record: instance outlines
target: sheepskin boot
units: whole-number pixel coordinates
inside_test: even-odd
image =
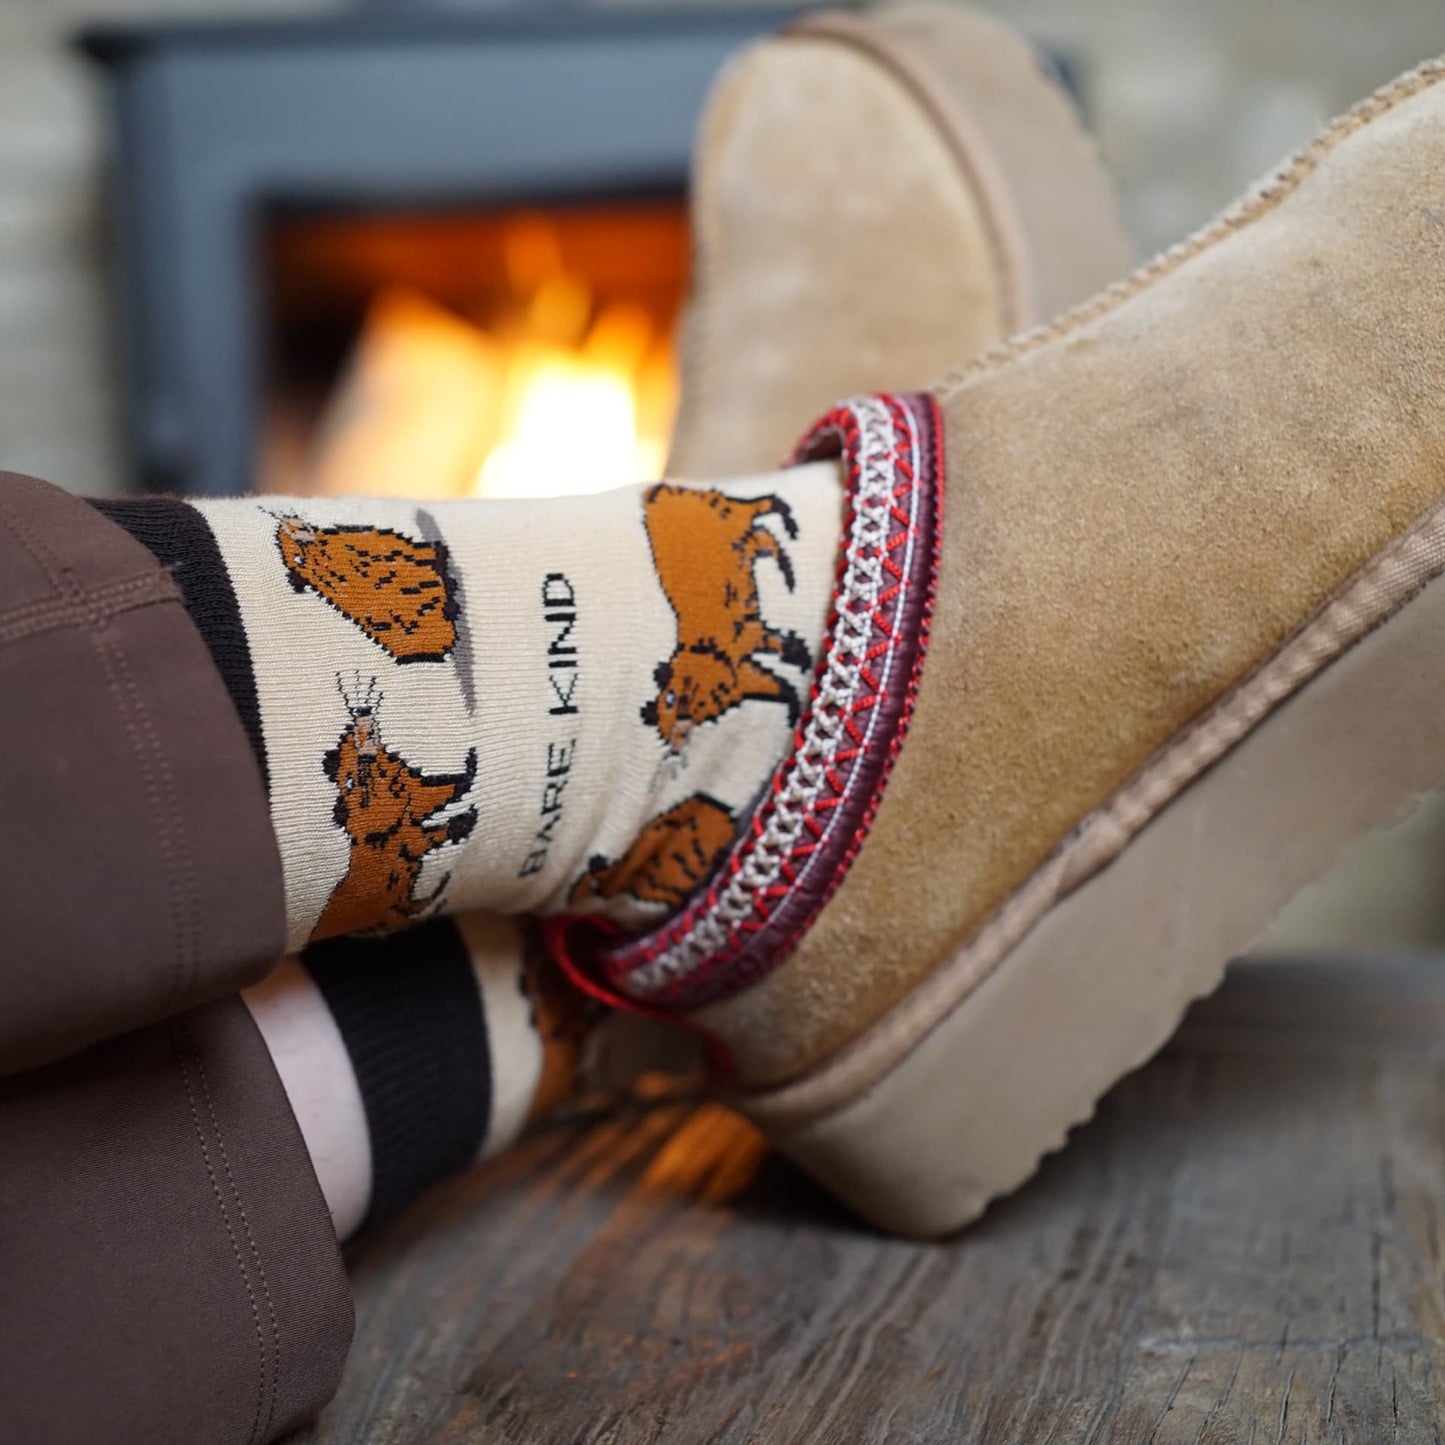
[[[1032,47],[996,19],[957,6],[909,5],[861,14],[818,14],[740,54],[715,85],[701,127],[693,171],[694,292],[683,336],[682,398],[667,475],[711,479],[769,469],[780,463],[811,419],[837,398],[863,390],[920,388],[943,369],[1073,305],[1126,271],[1131,258],[1103,166],[1070,100],[1044,72]]]
[[[704,1031],[731,1096],[794,1158],[870,1219],[908,1235],[951,1232],[1026,1178],[1117,1077],[1145,1061],[1289,898],[1358,835],[1397,818],[1445,780],[1445,144],[1445,60],[1406,75],[1347,114],[1207,229],[1049,326],[1009,342],[920,395],[867,397],[834,410],[809,435],[802,456],[840,455],[851,481],[834,607],[810,698],[764,804],[711,882],[669,923],[627,941],[554,925],[554,951],[586,986]],[[914,252],[906,226],[877,285],[906,284]]]

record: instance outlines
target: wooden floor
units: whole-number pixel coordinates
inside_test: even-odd
[[[955,1241],[929,1247],[883,1239],[864,1230],[765,1148],[748,1127],[712,1106],[677,1104],[551,1132],[424,1203],[356,1255],[357,1343],[339,1396],[304,1441],[337,1445],[425,1442],[861,1442],[1274,1442],[1438,1440],[1445,1413],[1445,966],[1401,963],[1241,965],[1157,1061],[1119,1086],[1032,1183]]]

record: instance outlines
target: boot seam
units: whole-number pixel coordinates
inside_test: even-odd
[[[1256,184],[1249,194],[1189,237],[1140,266],[1129,275],[1046,324],[998,344],[937,380],[929,390],[944,403],[968,384],[1073,333],[1112,312],[1189,261],[1273,211],[1296,190],[1345,139],[1394,108],[1445,79],[1445,56],[1425,63],[1366,98],[1330,124],[1311,141]]]

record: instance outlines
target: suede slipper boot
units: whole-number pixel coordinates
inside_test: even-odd
[[[1050,326],[1008,343],[922,396],[867,398],[837,409],[809,437],[804,455],[841,454],[852,487],[828,642],[795,743],[749,829],[712,881],[667,925],[639,939],[600,938],[579,924],[552,928],[554,948],[586,986],[705,1031],[735,1101],[821,1181],[881,1226],[924,1237],[954,1230],[1027,1177],[1113,1081],[1148,1057],[1282,905],[1358,835],[1397,818],[1445,780],[1445,189],[1445,60],[1408,74],[1340,120],[1212,226]]]
[[[740,55],[715,86],[698,153],[691,206],[699,250],[681,381],[682,422],[673,453],[703,476],[777,466],[808,421],[833,397],[904,379],[920,386],[944,367],[1081,298],[1125,269],[1129,251],[1101,161],[1066,96],[1043,73],[1027,44],[996,20],[955,7],[905,6],[872,17],[822,13]],[[613,1013],[592,1025],[579,1086],[590,1102],[628,1096],[638,1075],[657,1071],[692,1077],[699,1062],[687,1036],[632,1013]],[[896,244],[897,214],[913,213],[920,261],[906,305],[870,287],[865,306],[856,305],[856,286],[880,269]],[[757,298],[767,296],[772,385],[765,406],[749,335],[760,325]],[[840,178],[874,191],[861,214]]]
[[[920,388],[946,368],[1078,302],[1127,270],[1131,257],[1102,164],[1069,99],[1044,73],[1030,45],[997,20],[956,6],[913,5],[863,15],[819,14],[741,53],[714,86],[701,128],[693,174],[694,294],[683,333],[682,398],[667,475],[697,478],[744,474],[777,466],[810,420],[837,398],[862,390]],[[909,264],[890,265],[903,241]]]

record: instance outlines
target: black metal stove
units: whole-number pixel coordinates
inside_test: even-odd
[[[106,68],[112,123],[120,327],[134,481],[142,488],[215,495],[246,491],[255,480],[267,335],[266,230],[287,209],[332,213],[566,203],[622,197],[682,197],[695,121],[711,78],[730,52],[797,13],[795,8],[603,12],[567,9],[482,14],[426,6],[295,21],[104,25],[86,31],[80,44]]]

